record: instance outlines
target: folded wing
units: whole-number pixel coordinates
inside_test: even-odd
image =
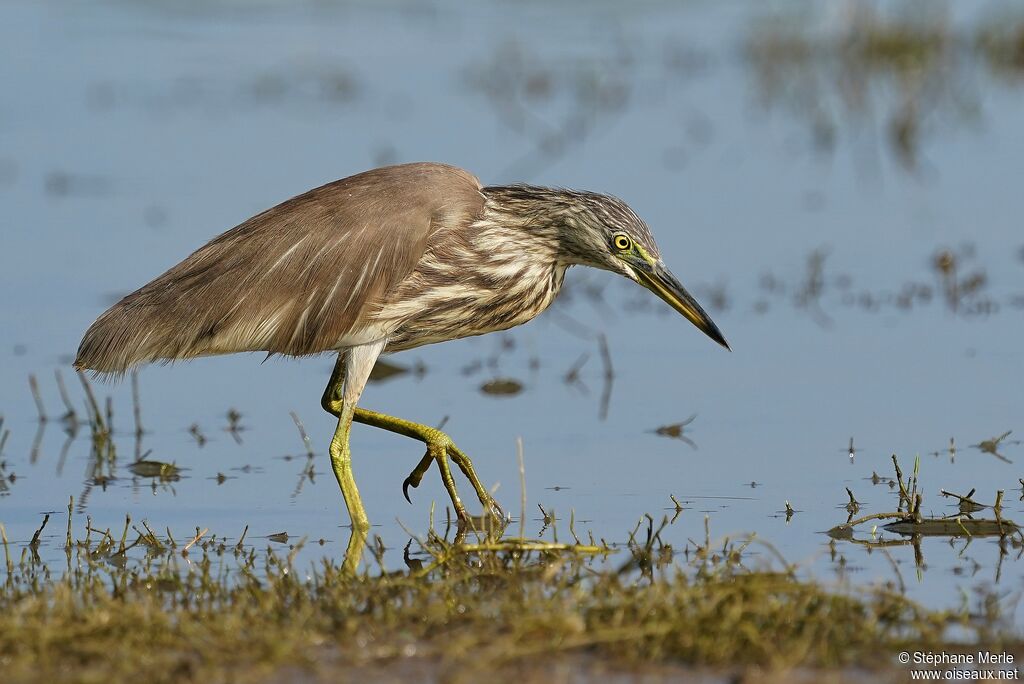
[[[119,373],[145,362],[254,350],[297,356],[337,349],[344,340],[363,333],[364,312],[382,301],[413,271],[434,231],[474,220],[484,206],[477,179],[463,170],[441,164],[421,163],[381,168],[327,184],[286,201],[225,232],[156,279],[122,299],[97,319],[82,339],[75,365],[103,373]]]

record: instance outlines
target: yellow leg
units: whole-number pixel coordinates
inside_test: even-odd
[[[366,546],[366,542],[369,532],[368,528],[358,528],[353,525],[347,545],[342,566],[342,570],[353,575],[358,568],[362,555]]]
[[[338,414],[338,424],[330,445],[330,455],[333,470],[342,492],[351,521],[354,530],[368,530],[369,522],[359,494],[352,470],[349,438],[353,415],[352,409],[348,407],[342,407]]]
[[[413,438],[425,443],[427,447],[425,455],[403,484],[403,492],[408,500],[408,486],[417,487],[432,461],[437,463],[442,479],[459,519],[466,520],[469,516],[459,497],[448,463],[448,456],[453,460],[470,482],[486,512],[503,519],[503,511],[478,478],[469,457],[455,445],[449,436],[436,428],[361,408],[346,406],[342,398],[344,377],[344,363],[339,357],[321,402],[325,410],[339,417],[339,425],[332,443],[332,463],[348,505],[349,495],[345,493],[347,486],[352,493],[361,513],[362,507],[351,471],[350,456],[348,449],[348,432],[352,421],[373,426]],[[343,438],[344,451],[337,452],[345,458],[335,460],[335,442],[339,442],[343,425],[345,426]],[[351,516],[354,510],[350,504],[349,509]]]

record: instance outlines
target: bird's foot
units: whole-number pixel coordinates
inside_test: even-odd
[[[403,483],[403,493],[406,499],[411,502],[408,491],[409,487],[417,488],[431,463],[436,461],[443,481],[454,506],[456,514],[462,523],[472,520],[460,499],[448,463],[448,456],[452,459],[471,483],[486,514],[500,521],[505,521],[505,514],[495,499],[483,486],[476,474],[469,458],[454,443],[447,435],[439,431],[425,439],[428,448],[420,461]]]
[[[483,486],[475,472],[471,461],[468,456],[452,442],[448,450],[452,458],[472,485],[484,510],[485,515],[489,515],[504,524],[508,521],[508,517],[491,493]]]
[[[403,493],[408,502],[412,503],[408,493],[409,486],[414,488],[418,487],[431,463],[436,461],[444,484],[451,500],[457,516],[460,521],[469,520],[469,515],[461,501],[450,470],[448,462],[447,445],[440,441],[429,441],[424,456],[403,483]]]

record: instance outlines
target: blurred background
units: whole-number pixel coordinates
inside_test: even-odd
[[[248,524],[252,538],[323,540],[305,556],[341,553],[348,521],[325,454],[334,423],[318,406],[333,360],[232,356],[143,369],[138,377],[139,440],[130,381],[93,385],[100,406],[110,397],[115,449],[97,450],[75,419],[86,416],[84,389],[69,366],[83,331],[108,306],[248,216],[315,186],[382,164],[434,159],[468,168],[486,184],[520,181],[608,192],[620,196],[652,227],[668,264],[705,305],[734,347],[725,353],[645,291],[610,274],[574,269],[555,307],[524,328],[395,355],[363,396],[365,406],[445,428],[472,457],[481,476],[516,517],[520,492],[515,439],[523,438],[530,535],[550,535],[543,518],[574,519],[577,532],[621,544],[643,515],[676,517],[661,535],[679,550],[703,536],[706,514],[714,535],[757,533],[811,575],[856,583],[905,581],[912,596],[938,606],[1022,589],[1021,549],[990,539],[908,541],[870,526],[861,541],[893,543],[886,548],[831,539],[822,532],[847,519],[848,487],[865,514],[895,509],[891,454],[910,472],[917,456],[927,514],[956,513],[940,487],[990,503],[1004,489],[1004,517],[1021,519],[1022,337],[1024,330],[1024,11],[1000,2],[315,2],[6,0],[0,7],[0,515],[14,544],[27,544],[43,513],[73,505],[99,528],[122,525],[125,515],[189,535],[198,524],[235,539]],[[416,442],[359,426],[353,436],[356,476],[388,562],[400,566],[408,529],[423,532],[433,500],[440,520],[446,497],[434,470],[406,504],[399,485],[423,453]],[[43,534],[42,556],[62,558],[63,522]],[[290,412],[302,419],[310,441],[302,440]]]

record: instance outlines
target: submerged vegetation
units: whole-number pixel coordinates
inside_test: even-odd
[[[959,125],[977,126],[984,99],[979,92],[979,77],[986,76],[1010,88],[1020,85],[1024,71],[1024,24],[1019,15],[991,16],[972,27],[955,26],[948,8],[938,3],[903,4],[882,12],[875,3],[859,3],[831,15],[832,22],[824,22],[820,16],[800,11],[759,22],[746,41],[744,53],[753,75],[758,99],[767,108],[784,108],[807,122],[815,148],[831,154],[842,134],[851,133],[854,140],[881,140],[902,169],[917,173],[922,165],[922,143],[936,131]]]
[[[285,676],[399,676],[408,666],[434,677],[472,680],[481,669],[544,672],[568,658],[583,656],[608,668],[663,665],[681,668],[712,666],[739,673],[748,668],[893,668],[898,650],[958,648],[951,638],[976,640],[991,649],[1018,647],[999,617],[997,601],[983,602],[983,610],[929,610],[909,600],[891,583],[853,590],[799,577],[798,569],[754,539],[692,542],[679,552],[664,544],[651,518],[645,533],[630,535],[630,542],[603,563],[569,545],[550,550],[522,550],[513,543],[493,546],[443,538],[435,532],[405,547],[406,570],[387,571],[381,566],[355,573],[328,557],[308,569],[293,562],[305,539],[281,553],[203,530],[188,542],[127,522],[121,536],[91,528],[75,539],[70,520],[65,541],[66,569],[59,575],[38,560],[39,534],[17,554],[4,535],[5,571],[0,588],[0,664],[6,681],[49,681],[74,676],[75,681],[250,681]],[[366,547],[379,560],[384,544],[378,539]]]
[[[922,542],[927,537],[944,537],[949,539],[951,546],[954,539],[965,539],[964,550],[976,538],[994,537],[998,545],[998,557],[995,569],[995,582],[1002,576],[1003,561],[1009,556],[1011,548],[1016,549],[1018,560],[1024,552],[1024,532],[1017,524],[1003,516],[1004,490],[997,490],[993,505],[982,504],[973,499],[976,489],[972,488],[965,496],[941,489],[941,496],[958,500],[956,512],[941,516],[924,516],[923,511],[923,488],[919,488],[920,459],[916,459],[912,474],[905,479],[895,453],[892,458],[896,477],[887,481],[889,486],[897,490],[898,500],[896,511],[870,513],[856,517],[861,511],[861,506],[850,489],[846,489],[849,499],[845,507],[848,513],[847,521],[828,530],[834,555],[836,540],[883,552],[892,547],[907,546],[913,547],[915,567],[919,573],[927,567]],[[871,480],[874,485],[886,481],[873,472]],[[977,517],[987,509],[991,510],[992,518]],[[868,534],[862,532],[869,522],[873,526]],[[880,533],[878,525],[882,524],[881,531],[893,533],[887,537]],[[950,452],[955,454],[955,445],[951,440]],[[1005,439],[1008,433],[994,440]]]
[[[926,517],[922,514],[923,494],[919,492],[919,471],[920,461],[916,459],[913,474],[905,480],[896,455],[892,457],[896,477],[891,481],[898,487],[898,506],[895,512],[872,513],[853,519],[860,507],[851,490],[847,488],[850,501],[847,505],[849,516],[846,522],[831,529],[828,533],[835,538],[851,538],[855,526],[874,521],[891,520],[884,529],[911,536],[937,535],[942,536],[999,536],[1002,540],[1015,534],[1019,545],[1024,539],[1018,524],[1002,516],[1004,490],[997,490],[993,505],[984,505],[975,501],[972,497],[976,490],[972,488],[965,496],[944,490],[939,490],[942,496],[959,500],[958,512],[940,517]],[[992,509],[993,519],[976,519],[973,514],[986,509]]]
[[[1013,627],[1012,604],[988,590],[947,609],[928,608],[910,599],[897,566],[892,580],[854,586],[844,581],[822,582],[754,536],[713,541],[707,515],[704,538],[674,549],[661,535],[686,508],[672,495],[674,517],[660,522],[645,514],[623,545],[577,532],[574,512],[565,520],[539,505],[550,539],[525,538],[525,479],[518,523],[468,529],[451,523],[420,538],[410,532],[400,571],[386,565],[384,539],[353,531],[342,556],[325,555],[302,567],[297,560],[308,541],[284,533],[256,537],[246,528],[236,539],[198,527],[186,539],[127,516],[121,531],[97,528],[68,501],[66,532],[54,535],[49,513],[29,541],[11,542],[0,523],[4,568],[0,585],[0,665],[6,682],[38,682],[72,678],[76,681],[232,682],[416,676],[471,681],[485,669],[545,681],[555,669],[568,664],[574,672],[667,668],[677,675],[704,667],[734,677],[750,671],[863,671],[901,673],[894,655],[904,650],[1021,649],[1019,634]],[[861,505],[847,488],[849,522],[831,531],[829,536],[873,548],[912,543],[921,566],[920,536],[986,534],[970,516],[983,508],[967,495],[943,494],[959,499],[961,513],[952,519],[923,519],[917,469],[906,479],[893,457],[900,499],[898,513],[854,517]],[[83,376],[94,453],[100,461],[115,456],[109,434],[113,411],[102,412]],[[910,527],[911,542],[854,538],[853,527],[868,520],[890,518]],[[136,476],[167,484],[179,477],[176,465],[138,458],[128,468]],[[1000,495],[993,507],[1002,544],[1020,531],[999,513]],[[681,438],[688,420],[659,432]],[[313,455],[301,420],[292,415],[308,453]],[[568,522],[568,532],[559,543],[558,525]],[[53,560],[55,547],[63,550],[64,564]],[[135,411],[136,435],[142,434],[139,411]],[[787,501],[787,520],[795,512]]]

